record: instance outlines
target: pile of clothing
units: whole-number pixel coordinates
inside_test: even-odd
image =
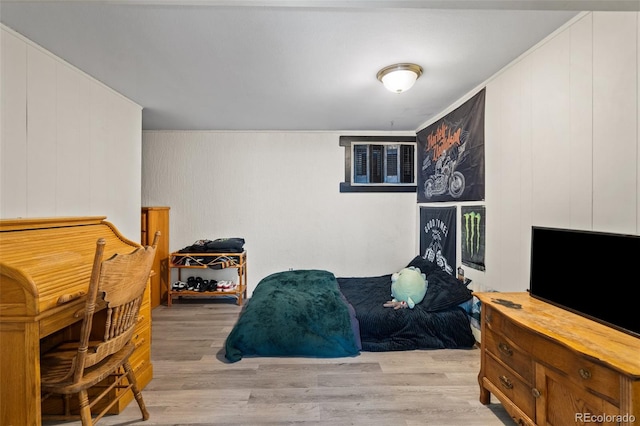
[[[208,253],[212,252],[219,253],[242,253],[244,250],[244,246],[245,242],[244,238],[234,237],[232,238],[220,238],[213,240],[198,240],[191,245],[180,250],[181,253]]]
[[[213,240],[198,240],[191,245],[184,248],[177,252],[186,254],[183,256],[174,256],[172,263],[177,265],[194,266],[199,265],[208,267],[212,269],[223,269],[232,266],[236,263],[236,259],[233,257],[224,256],[225,253],[229,254],[240,253],[244,252],[244,246],[245,242],[244,238],[235,237],[233,238],[221,238]],[[201,256],[208,253],[216,253],[216,255],[208,256]]]

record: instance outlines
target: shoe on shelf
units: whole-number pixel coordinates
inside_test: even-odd
[[[187,280],[185,289],[188,290],[194,290],[196,285],[196,277],[192,276],[189,276]]]
[[[186,288],[187,284],[184,282],[180,281],[177,281],[172,284],[172,291],[182,291]]]
[[[210,279],[208,283],[208,285],[205,291],[209,292],[216,291],[217,289],[217,281],[213,279]]]
[[[199,289],[201,286],[203,281],[201,277],[196,277],[195,279],[194,288],[193,286],[193,291],[199,291]]]

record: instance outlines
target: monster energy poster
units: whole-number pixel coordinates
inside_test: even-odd
[[[462,264],[481,271],[485,271],[485,231],[486,215],[484,206],[461,206],[461,240]]]
[[[454,270],[456,263],[456,206],[443,208],[420,207],[420,252],[424,258],[436,263],[441,269],[454,276]]]
[[[485,89],[482,89],[479,93],[443,118],[417,133],[418,164],[417,203],[452,201],[483,201],[485,196],[484,143]]]

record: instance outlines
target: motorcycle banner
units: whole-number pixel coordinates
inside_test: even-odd
[[[456,220],[457,206],[451,207],[420,207],[420,253],[423,258],[435,263],[444,271],[451,275],[456,275],[454,270],[456,263],[456,241],[457,237]]]
[[[463,201],[483,201],[485,196],[484,143],[485,88],[450,113],[417,133],[417,151],[418,166],[417,203]]]

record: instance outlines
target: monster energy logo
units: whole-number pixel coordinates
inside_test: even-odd
[[[470,212],[464,214],[466,235],[465,240],[465,247],[468,253],[472,256],[478,253],[480,249],[480,241],[481,233],[480,224],[482,215],[477,212]]]

